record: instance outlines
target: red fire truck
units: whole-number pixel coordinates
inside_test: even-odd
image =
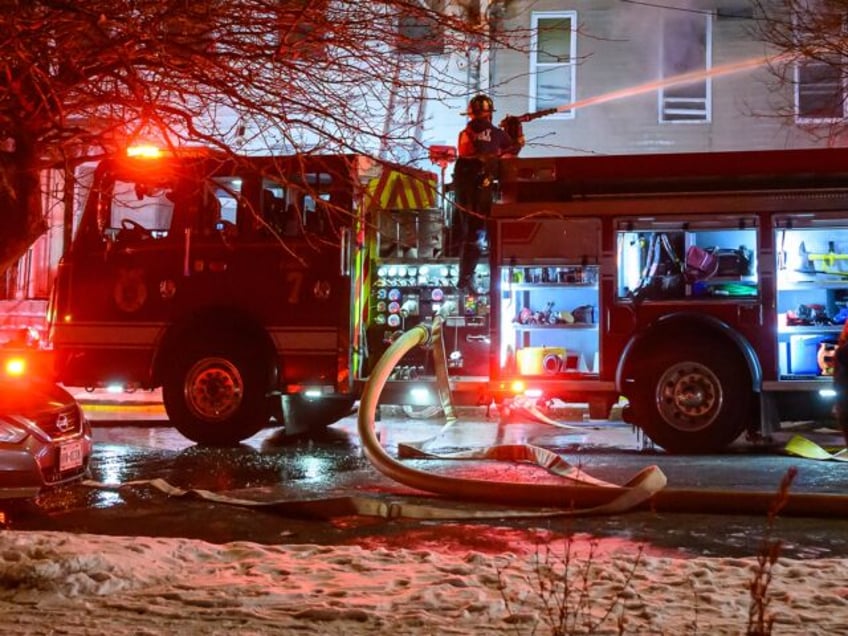
[[[161,387],[169,419],[185,436],[200,443],[227,444],[243,440],[274,421],[293,434],[328,425],[350,411],[379,355],[404,331],[451,307],[443,331],[455,404],[490,404],[522,392],[539,400],[587,401],[592,417],[605,417],[613,403],[625,398],[625,416],[668,452],[718,451],[744,432],[764,433],[780,418],[827,416],[834,342],[848,313],[848,150],[806,150],[664,155],[514,159],[502,161],[499,197],[486,241],[488,260],[478,265],[472,294],[457,293],[458,252],[451,239],[451,211],[436,198],[436,175],[373,163],[357,156],[237,158],[187,151],[168,156],[113,157],[97,166],[73,246],[60,265],[49,319],[59,381],[78,387],[115,383],[146,388]],[[385,387],[381,402],[418,408],[438,403],[431,352],[424,348],[406,354]]]

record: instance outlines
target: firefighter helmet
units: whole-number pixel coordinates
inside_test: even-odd
[[[478,94],[470,100],[468,105],[467,114],[472,117],[477,118],[484,116],[490,116],[495,111],[493,100],[488,96],[484,94]]]

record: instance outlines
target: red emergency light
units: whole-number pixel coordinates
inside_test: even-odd
[[[443,168],[456,160],[457,156],[456,148],[452,146],[440,145],[431,145],[429,148],[429,160],[433,163]]]

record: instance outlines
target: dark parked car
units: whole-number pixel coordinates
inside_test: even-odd
[[[23,499],[34,498],[46,487],[72,482],[86,475],[92,448],[91,429],[80,407],[69,393],[55,384],[31,374],[31,366],[25,351],[23,355],[6,349],[0,349],[0,466],[0,499]]]

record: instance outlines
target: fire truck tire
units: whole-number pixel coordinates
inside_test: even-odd
[[[646,361],[645,376],[647,380],[644,389],[635,396],[637,421],[649,438],[670,453],[688,454],[719,452],[735,440],[746,428],[753,392],[750,374],[742,357],[729,346],[708,340],[701,343],[682,343],[661,353],[653,352],[653,358]]]
[[[172,425],[185,437],[201,445],[220,446],[234,445],[250,437],[269,424],[269,415],[266,397],[267,388],[263,382],[262,369],[253,361],[259,357],[251,354],[252,348],[246,343],[235,341],[189,345],[182,351],[166,373],[163,385],[163,402]]]

